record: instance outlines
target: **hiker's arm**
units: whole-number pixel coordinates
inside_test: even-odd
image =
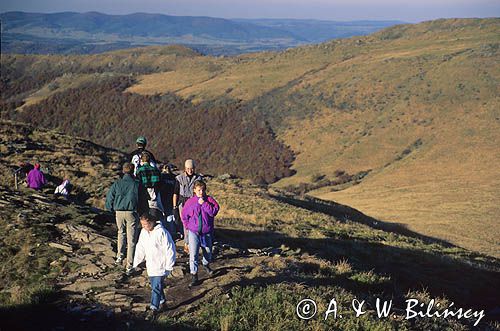
[[[163,244],[159,247],[165,247],[165,253],[166,269],[170,272],[172,271],[175,264],[176,259],[175,248],[175,244],[173,244],[172,240],[169,240],[169,238],[167,234],[163,234],[162,237]]]
[[[133,268],[135,268],[141,263],[145,260],[145,251],[143,241],[140,234],[140,236],[139,239],[137,243],[134,255],[133,266]]]
[[[182,209],[181,216],[181,220],[185,227],[189,222],[189,220],[192,207],[191,204],[192,206],[191,200],[187,200]]]
[[[113,184],[109,190],[106,197],[106,202],[105,206],[106,210],[113,212],[113,205],[115,197],[115,184]]]
[[[172,199],[173,199],[173,207],[174,209],[177,208],[179,199],[180,191],[179,181],[178,183],[177,179],[174,187],[174,191]]]
[[[202,210],[209,215],[209,216],[214,217],[216,216],[219,210],[219,205],[216,200],[211,197],[207,197],[207,198],[203,204],[201,206]]]

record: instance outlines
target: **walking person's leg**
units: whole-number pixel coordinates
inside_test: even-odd
[[[135,249],[138,237],[138,233],[140,229],[139,226],[139,221],[138,216],[136,212],[127,212],[126,216],[127,232],[127,260],[126,271],[129,272],[132,270],[133,260],[135,252]]]
[[[159,276],[155,276],[153,277],[149,277],[151,288],[151,292],[150,313],[146,319],[153,320],[155,320],[157,316],[160,307],[160,303],[162,299],[162,297],[164,298],[162,282],[163,284],[163,277]]]
[[[189,235],[189,257],[190,269],[190,273],[192,276],[191,286],[196,285],[196,284],[198,280],[197,274],[198,270],[198,258],[200,243],[200,239],[198,235],[192,232]],[[190,232],[189,230],[186,231]]]
[[[126,227],[125,220],[123,216],[123,212],[119,211],[116,211],[116,215],[117,235],[117,249],[116,262],[117,264],[121,264],[124,257],[125,257],[126,241]]]
[[[162,275],[160,285],[161,285],[160,298],[160,309],[162,304],[163,305],[165,303],[166,299],[164,291],[165,279],[164,275],[163,277]]]
[[[204,245],[201,245],[202,255],[203,256],[202,261],[203,266],[206,272],[211,276],[213,272],[209,265],[212,261],[212,252],[213,238],[211,233],[209,233],[204,235]]]
[[[160,306],[160,302],[162,298],[163,289],[162,286],[162,277],[158,276],[154,276],[156,277],[149,277],[151,286],[151,298],[150,309],[153,310],[158,310]]]
[[[184,235],[184,250],[187,254],[188,253],[189,243],[189,233],[190,231],[185,227],[183,223],[182,223]],[[179,206],[179,212],[181,216],[182,214],[183,205],[181,203]]]

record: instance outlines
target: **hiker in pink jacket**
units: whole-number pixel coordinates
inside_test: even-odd
[[[40,190],[46,183],[46,180],[44,176],[42,171],[40,171],[40,164],[36,163],[34,167],[28,174],[26,179],[28,187],[36,190]]]
[[[194,195],[186,201],[182,210],[181,216],[185,229],[190,232],[188,237],[189,245],[189,252],[190,272],[192,276],[191,286],[197,285],[198,279],[198,257],[199,249],[201,246],[203,258],[202,261],[203,267],[210,277],[213,273],[209,265],[212,258],[213,230],[214,230],[214,219],[219,210],[219,206],[216,200],[212,197],[206,195],[206,186],[205,182],[199,180],[194,183],[193,191]]]

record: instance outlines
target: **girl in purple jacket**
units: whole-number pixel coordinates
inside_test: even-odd
[[[189,253],[190,271],[192,278],[190,286],[196,285],[198,281],[198,259],[199,249],[201,246],[203,258],[202,261],[203,267],[210,277],[213,273],[209,265],[212,258],[212,247],[213,239],[214,219],[219,210],[219,205],[213,197],[206,195],[206,183],[200,180],[194,183],[193,191],[194,195],[186,201],[182,210],[181,218],[185,228],[190,232],[188,237],[189,243]]]

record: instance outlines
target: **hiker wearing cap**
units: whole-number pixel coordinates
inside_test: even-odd
[[[193,188],[195,181],[203,179],[201,175],[195,173],[195,162],[191,159],[186,159],[184,166],[184,172],[176,177],[176,185],[174,190],[173,199],[173,206],[174,210],[178,208],[178,214],[181,215],[184,204],[189,198],[193,196]],[[187,254],[189,251],[189,243],[188,236],[189,234],[184,225],[183,227],[182,225],[184,234],[184,250]]]
[[[176,239],[176,226],[173,211],[173,195],[176,183],[176,176],[173,172],[173,164],[164,164],[162,167],[160,182],[160,191],[161,199],[164,210],[165,218],[164,227],[167,229],[174,240]]]
[[[159,170],[155,167],[151,165],[151,155],[147,152],[143,152],[141,155],[141,166],[137,170],[136,177],[139,181],[139,200],[140,205],[139,212],[141,215],[146,212],[148,212],[161,222],[163,223],[164,219],[164,209],[161,201],[160,184],[161,175]]]
[[[28,187],[37,190],[41,190],[41,189],[47,182],[43,173],[40,169],[40,164],[36,163],[33,169],[29,172],[27,176],[26,181]]]
[[[189,255],[190,271],[192,278],[190,285],[193,286],[197,284],[198,280],[198,257],[200,246],[202,251],[202,264],[205,271],[211,276],[213,272],[209,265],[212,260],[212,252],[214,223],[214,219],[219,210],[219,205],[214,198],[206,194],[206,184],[201,180],[196,180],[193,185],[194,196],[190,198],[186,201],[182,211],[181,218],[186,230],[189,234]]]
[[[144,136],[140,136],[136,139],[136,143],[137,149],[131,153],[131,162],[134,166],[134,173],[133,171],[134,176],[136,176],[138,168],[140,167],[141,163],[141,156],[143,152],[145,152],[149,153],[150,157],[150,163],[153,167],[157,167],[156,162],[156,160],[153,154],[148,150],[146,150],[147,140]]]
[[[122,169],[124,174],[122,178],[113,183],[108,192],[106,198],[106,209],[115,213],[118,232],[116,264],[121,265],[125,255],[125,243],[127,244],[126,255],[126,273],[129,274],[132,270],[132,266],[139,227],[139,219],[137,211],[138,207],[139,182],[132,176],[134,166],[127,162],[123,164]]]
[[[157,223],[155,218],[149,214],[145,214],[140,216],[140,221],[142,228],[140,234],[134,259],[133,267],[135,268],[144,261],[146,261],[146,270],[150,281],[151,289],[151,297],[150,310],[146,319],[151,320],[155,320],[159,311],[166,300],[164,292],[164,279],[172,272],[176,259],[175,245],[170,235],[161,224]]]

